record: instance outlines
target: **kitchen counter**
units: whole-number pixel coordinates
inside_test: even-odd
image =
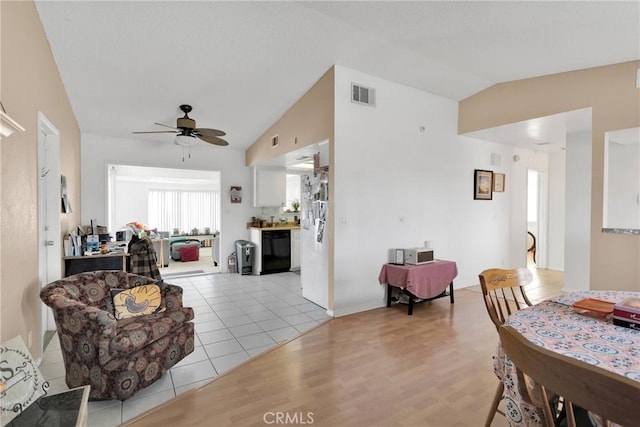
[[[255,230],[299,230],[301,226],[297,225],[289,224],[287,225],[278,225],[271,227],[250,227],[250,229]]]

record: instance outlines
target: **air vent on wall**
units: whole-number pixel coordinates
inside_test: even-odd
[[[375,90],[371,88],[366,87],[353,83],[351,85],[351,98],[352,102],[373,106],[375,106]]]

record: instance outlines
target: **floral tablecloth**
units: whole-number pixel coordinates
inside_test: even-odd
[[[640,292],[618,291],[583,291],[567,293],[516,312],[507,319],[506,324],[512,326],[533,343],[564,355],[578,359],[640,382],[640,331],[613,325],[610,318],[600,318],[578,314],[572,306],[574,302],[584,298],[594,298],[617,303],[631,296],[640,297]],[[505,384],[505,405],[508,421],[511,426],[534,426],[541,425],[542,411],[522,401],[518,392],[516,371],[515,367],[505,354],[501,345],[498,345],[494,359],[494,372]]]

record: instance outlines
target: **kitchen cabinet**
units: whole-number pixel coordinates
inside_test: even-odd
[[[294,270],[300,270],[301,265],[300,256],[300,230],[298,226],[282,226],[278,227],[252,227],[250,231],[250,241],[255,244],[253,270],[253,274],[257,275]],[[281,246],[284,244],[288,245],[285,247]]]
[[[301,247],[300,240],[300,229],[291,230],[291,270],[294,271],[300,270],[301,266],[301,260],[300,251]]]
[[[284,207],[286,200],[286,171],[282,170],[264,169],[254,168],[254,207]]]

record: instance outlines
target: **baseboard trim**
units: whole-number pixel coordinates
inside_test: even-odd
[[[344,316],[361,312],[379,308],[386,306],[385,302],[381,301],[377,299],[360,302],[355,304],[351,304],[340,307],[335,307],[335,317]]]

